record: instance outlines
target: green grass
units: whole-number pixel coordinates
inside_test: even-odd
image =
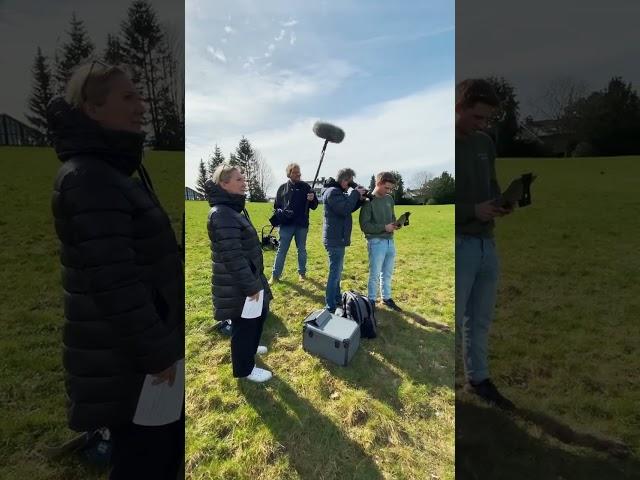
[[[298,284],[294,244],[290,249],[281,283],[274,287],[274,297],[262,340],[271,350],[259,363],[274,371],[274,379],[263,385],[247,384],[232,377],[228,339],[213,333],[210,278],[211,274],[210,248],[206,230],[208,206],[205,202],[186,202],[187,226],[186,308],[187,312],[187,477],[193,479],[326,479],[452,479],[454,455],[454,351],[453,328],[453,206],[410,207],[412,225],[396,233],[397,258],[394,282],[394,299],[407,310],[403,315],[379,308],[379,338],[364,341],[349,367],[335,366],[305,353],[301,346],[302,319],[313,310],[322,308],[327,266],[326,254],[321,241],[322,207],[311,213],[311,225],[308,237],[308,281]],[[357,213],[351,245],[348,249],[341,288],[366,292],[368,269],[365,239],[357,226]],[[271,204],[248,204],[248,210],[257,229],[268,223]],[[273,263],[275,252],[264,253],[267,277]],[[404,206],[397,206],[398,214],[406,210]]]
[[[2,207],[0,211],[0,263],[2,270],[0,277],[0,350],[2,354],[0,371],[0,478],[21,480],[84,479],[105,478],[104,472],[87,469],[73,457],[50,462],[42,454],[44,447],[61,443],[75,434],[66,427],[65,399],[62,364],[62,289],[60,283],[59,247],[53,224],[50,204],[53,181],[60,163],[52,150],[45,148],[4,148],[0,149],[0,167]],[[183,206],[183,153],[150,152],[145,160],[161,200],[169,212],[177,234],[180,235]]]
[[[506,159],[498,161],[497,170],[504,188],[513,177],[532,170],[540,176],[532,187],[533,204],[497,222],[496,236],[502,271],[499,288],[497,313],[490,341],[490,365],[497,385],[523,410],[520,414],[508,415],[485,408],[463,395],[456,408],[457,436],[457,471],[462,478],[473,478],[471,472],[478,469],[491,474],[493,478],[580,478],[639,478],[638,456],[640,452],[640,385],[637,380],[640,367],[638,352],[640,298],[637,286],[640,258],[637,254],[640,225],[637,214],[640,203],[637,186],[640,157],[617,158],[543,159]],[[619,460],[581,442],[576,432],[624,442],[630,446],[632,453],[626,460]]]

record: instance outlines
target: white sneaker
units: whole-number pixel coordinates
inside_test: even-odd
[[[258,345],[257,352],[255,352],[259,355],[263,355],[267,353],[268,351],[267,347],[265,346],[260,345],[259,347]]]
[[[254,367],[250,375],[244,378],[253,382],[260,383],[268,381],[272,377],[272,373],[269,371],[258,367]]]

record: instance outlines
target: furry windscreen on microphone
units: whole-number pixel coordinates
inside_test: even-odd
[[[313,127],[313,132],[319,137],[329,141],[333,143],[340,143],[344,138],[345,134],[343,130],[336,126],[328,123],[320,122],[316,122]]]

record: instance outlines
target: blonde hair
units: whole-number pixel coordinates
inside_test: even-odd
[[[84,102],[88,102],[98,105],[103,105],[110,90],[113,78],[122,75],[128,76],[126,68],[122,66],[110,66],[97,61],[93,61],[79,66],[75,70],[67,83],[65,94],[65,99],[67,103],[76,108],[81,108]]]
[[[232,172],[237,171],[242,174],[242,170],[238,167],[225,162],[221,164],[216,168],[211,177],[211,180],[217,185],[228,182],[231,178]]]
[[[286,175],[289,179],[292,171],[295,167],[296,168],[300,169],[300,166],[296,163],[291,163],[286,166]]]

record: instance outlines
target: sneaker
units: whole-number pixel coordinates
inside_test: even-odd
[[[300,273],[298,278],[300,282],[304,282],[306,279],[306,274],[302,273]]]
[[[465,383],[465,390],[478,396],[490,405],[506,410],[510,411],[515,409],[515,405],[500,393],[490,379],[486,379],[476,384],[469,382]]]
[[[262,383],[267,381],[272,378],[272,373],[269,371],[255,366],[249,376],[243,377],[250,381],[257,383]]]
[[[399,312],[403,310],[396,304],[392,298],[388,298],[390,299],[383,299],[382,303],[393,310]]]
[[[267,353],[268,351],[267,347],[261,345],[257,347],[257,349],[256,353],[259,355],[263,355]]]
[[[273,285],[279,282],[280,281],[279,277],[272,275],[271,276],[269,280],[268,279],[268,284],[271,285]]]

